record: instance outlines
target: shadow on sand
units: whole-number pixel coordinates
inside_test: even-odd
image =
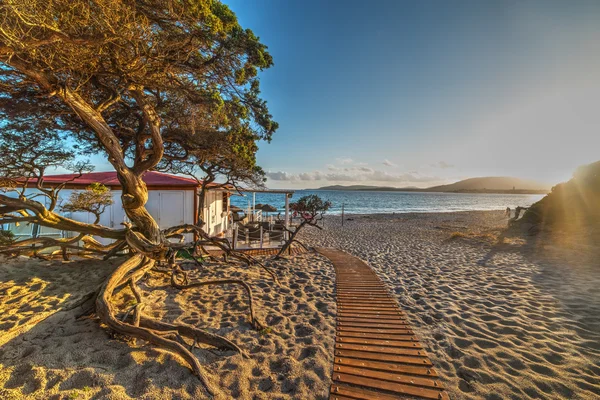
[[[0,268],[0,295],[2,299],[0,322],[0,398],[7,399],[34,396],[40,392],[51,393],[47,398],[53,399],[72,398],[102,399],[111,396],[135,398],[145,393],[151,384],[158,393],[175,382],[190,397],[202,396],[197,378],[193,375],[185,363],[174,355],[154,349],[143,342],[136,345],[120,337],[114,337],[95,319],[87,318],[77,319],[93,302],[93,293],[122,259],[114,259],[109,262],[100,262],[96,260],[80,260],[67,264],[30,259],[19,258],[11,260],[4,260]],[[173,321],[184,313],[173,293],[164,292],[163,304],[169,311],[168,320]],[[207,351],[195,350],[203,362],[209,361],[217,356]],[[128,302],[127,293],[119,301]]]

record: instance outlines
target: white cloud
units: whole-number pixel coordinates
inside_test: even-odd
[[[336,162],[339,164],[351,164],[353,161],[353,159],[347,157],[344,157],[340,158],[336,158]]]
[[[397,165],[386,159],[384,159],[382,163],[384,163],[382,164],[390,167],[394,167],[397,166]]]
[[[265,174],[269,180],[276,181],[298,182],[305,181],[348,182],[379,182],[394,183],[398,184],[403,183],[422,183],[439,181],[440,177],[434,177],[408,173],[396,174],[391,174],[387,172],[366,167],[350,167],[340,168],[329,166],[327,172],[315,170],[315,171],[293,174],[282,171],[269,171]]]
[[[282,171],[278,171],[272,172],[270,171],[266,173],[266,176],[270,179],[280,181],[290,181],[294,179],[294,175]]]
[[[439,161],[438,163],[430,164],[431,167],[445,169],[452,168],[455,166],[444,161]]]

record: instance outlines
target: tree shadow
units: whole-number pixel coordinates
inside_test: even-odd
[[[196,397],[200,395],[198,381],[185,363],[176,355],[156,349],[142,341],[134,344],[126,338],[113,336],[97,319],[88,318],[76,319],[93,301],[92,294],[123,259],[116,259],[106,262],[79,260],[67,263],[20,259],[24,265],[19,265],[14,261],[0,267],[0,276],[4,283],[0,284],[0,294],[3,299],[2,309],[8,311],[0,315],[2,346],[0,350],[0,397],[15,395],[33,396],[50,391],[59,393],[48,398],[103,398],[124,395],[135,398],[144,394],[150,385],[159,392],[173,387],[174,381],[184,397]],[[174,321],[185,313],[176,297],[177,293],[171,292],[164,299],[164,305],[169,310],[168,321]],[[217,354],[197,348],[195,352],[202,361],[210,363],[219,357],[232,353]]]

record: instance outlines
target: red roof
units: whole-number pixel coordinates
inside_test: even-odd
[[[87,186],[93,183],[101,183],[107,186],[121,186],[117,178],[117,174],[114,170],[110,172],[95,172],[82,174],[80,177],[76,178],[78,174],[71,174],[49,175],[44,177],[44,183],[49,184],[55,183],[59,184],[67,181],[74,180],[68,185]],[[185,186],[192,188],[199,186],[198,182],[194,179],[152,171],[144,172],[143,180],[148,187],[157,186],[176,186],[180,187]]]

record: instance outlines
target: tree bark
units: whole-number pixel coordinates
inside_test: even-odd
[[[140,105],[151,128],[153,143],[155,145],[154,152],[148,160],[137,162],[133,169],[128,167],[119,141],[100,113],[84,100],[76,93],[66,88],[58,91],[58,95],[93,129],[109,156],[108,160],[116,170],[118,179],[122,187],[122,202],[125,213],[141,233],[150,241],[157,244],[161,241],[160,229],[153,217],[149,214],[145,207],[148,197],[147,188],[142,178],[144,172],[153,166],[162,157],[163,145],[157,126],[160,122],[150,106],[145,102],[137,89],[133,91],[134,96]]]
[[[309,223],[306,221],[302,221],[298,227],[293,231],[289,230],[286,231],[292,234],[284,244],[278,253],[275,257],[276,259],[280,258],[291,245],[295,240],[296,236],[303,227]]]

